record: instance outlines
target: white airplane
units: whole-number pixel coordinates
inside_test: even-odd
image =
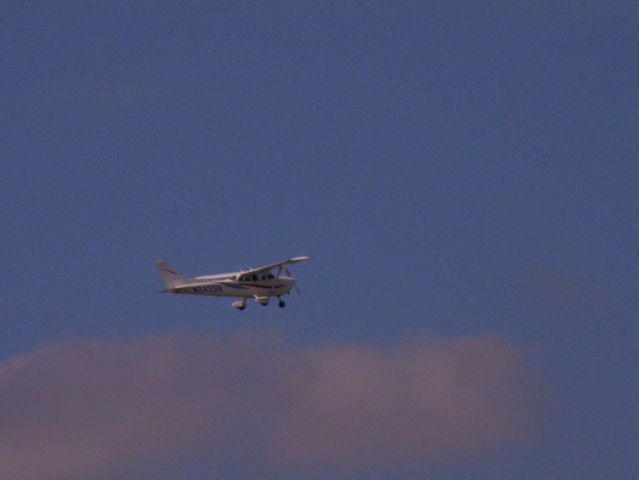
[[[166,288],[161,293],[168,293],[225,297],[236,297],[242,299],[231,303],[233,307],[239,310],[245,310],[248,298],[254,298],[256,303],[266,306],[272,297],[278,297],[278,307],[284,308],[286,304],[281,296],[289,293],[295,285],[295,280],[288,271],[287,266],[307,260],[311,257],[302,256],[260,267],[242,271],[187,278],[181,276],[165,261],[155,262]],[[276,274],[271,271],[277,269]],[[287,275],[282,275],[283,270]]]

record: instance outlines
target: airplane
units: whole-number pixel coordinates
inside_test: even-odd
[[[278,307],[284,308],[286,304],[281,296],[289,293],[297,281],[289,273],[288,266],[308,260],[311,257],[301,256],[257,268],[253,268],[242,271],[201,276],[192,278],[185,278],[178,274],[168,262],[162,260],[155,263],[166,288],[160,293],[167,293],[224,297],[234,297],[242,299],[232,303],[232,307],[243,311],[247,305],[247,299],[254,298],[255,302],[263,306],[268,305],[272,297],[278,297]],[[283,270],[287,275],[282,275]],[[277,269],[276,273],[272,272]]]

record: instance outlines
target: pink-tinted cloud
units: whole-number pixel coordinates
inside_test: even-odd
[[[117,471],[179,461],[189,455],[228,452],[277,468],[356,468],[374,465],[398,465],[456,460],[491,451],[525,433],[534,404],[517,351],[497,338],[481,337],[452,340],[424,338],[391,348],[347,344],[299,348],[254,333],[225,338],[175,333],[127,343],[113,343],[90,340],[66,342],[0,363],[0,478],[7,480],[71,479],[94,478]]]

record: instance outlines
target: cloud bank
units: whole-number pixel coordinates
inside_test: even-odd
[[[488,453],[521,436],[528,427],[534,403],[519,353],[496,337],[478,337],[449,340],[425,337],[390,348],[353,344],[294,347],[282,340],[262,334],[245,333],[222,339],[210,334],[173,333],[125,343],[85,340],[69,341],[0,363],[0,478],[5,480],[76,479],[93,478],[182,460],[192,455],[220,456],[229,454],[266,467],[287,469],[330,468],[347,469],[455,461],[479,454]]]

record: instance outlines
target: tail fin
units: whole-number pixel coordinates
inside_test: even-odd
[[[156,266],[165,285],[168,290],[175,288],[187,283],[183,277],[176,273],[169,263],[165,261],[157,261]]]

